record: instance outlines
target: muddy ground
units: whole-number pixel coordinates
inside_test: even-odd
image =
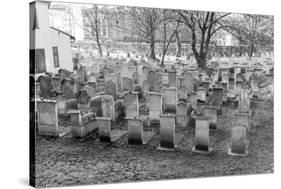
[[[230,141],[231,129],[234,124],[233,109],[226,107],[223,108],[223,115],[218,117],[218,130],[210,130],[210,142],[213,150],[209,155],[196,154],[191,152],[194,138],[194,128],[190,127],[183,129],[178,127],[176,131],[182,133],[186,136],[179,144],[179,148],[173,152],[161,151],[157,151],[159,136],[159,132],[157,127],[152,127],[145,126],[145,130],[151,130],[157,133],[148,144],[141,146],[133,146],[127,144],[127,135],[125,135],[116,142],[110,144],[100,143],[96,135],[82,142],[67,135],[61,138],[56,138],[37,136],[36,143],[36,187],[43,187],[66,186],[72,185],[93,184],[144,181],[151,180],[172,179],[231,175],[273,173],[273,102],[263,101],[253,110],[253,114],[252,130],[248,133],[249,145],[249,155],[246,157],[235,157],[227,155],[227,146]],[[117,129],[127,130],[127,126],[122,122],[118,124]],[[61,120],[59,124],[69,125],[68,120]]]

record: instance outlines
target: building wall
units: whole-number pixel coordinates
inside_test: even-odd
[[[48,11],[48,3],[44,2],[35,2],[30,5],[30,49],[39,49],[43,48],[45,51],[45,56],[46,72],[57,72],[59,68],[64,68],[69,70],[73,69],[72,59],[71,46],[70,36],[69,36],[50,28],[50,25]],[[54,67],[53,51],[52,46],[58,46],[59,63],[59,67],[57,68]],[[33,30],[34,14],[36,6],[36,12],[39,29]]]

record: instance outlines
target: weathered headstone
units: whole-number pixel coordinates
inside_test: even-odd
[[[131,117],[135,118],[136,116],[138,119],[139,115],[139,108],[138,93],[136,92],[126,92],[124,95],[124,101],[126,112],[126,117]]]
[[[63,93],[66,99],[72,99],[76,97],[76,91],[77,91],[74,80],[70,79],[66,79],[62,80],[61,84],[63,91]]]
[[[180,88],[179,87],[177,91],[178,99],[179,102],[182,101],[186,102],[187,100],[187,91],[186,87],[182,86]]]
[[[190,115],[188,113],[188,109],[190,105],[190,103],[183,102],[179,102],[177,106],[177,110],[176,119],[177,126],[182,127],[186,127],[189,123]]]
[[[118,98],[117,97],[117,90],[116,85],[112,80],[108,80],[110,81],[105,82],[105,88],[104,86],[105,92],[106,95],[110,95],[113,96],[114,99]]]
[[[147,101],[149,112],[149,124],[150,126],[154,124],[159,124],[160,120],[160,114],[162,113],[162,109],[163,99],[161,93],[152,92],[148,92],[147,95]]]
[[[244,112],[237,112],[239,113],[235,113],[235,122],[239,125],[243,126],[249,130],[251,129],[251,112],[247,112],[243,113]]]
[[[50,77],[46,75],[47,76],[41,76],[38,78],[40,89],[40,93],[41,97],[43,97],[45,99],[50,99],[52,96],[52,90],[51,79]]]
[[[230,145],[228,149],[228,153],[229,155],[238,156],[247,156],[248,154],[248,142],[246,138],[246,128],[242,126],[236,126],[232,128],[231,133],[231,141]]]
[[[175,88],[162,88],[162,93],[164,104],[164,113],[174,113],[174,114],[176,113],[177,99],[177,89]]]
[[[217,127],[217,115],[218,107],[214,106],[203,106],[202,109],[202,113],[204,117],[208,117],[209,119],[209,125],[211,129],[216,129]]]
[[[201,102],[206,102],[206,90],[204,88],[200,87],[197,89],[197,100],[199,100]]]
[[[122,81],[123,91],[133,91],[134,90],[134,86],[133,81],[131,78],[126,77],[122,77]]]
[[[172,71],[168,72],[168,81],[169,79],[168,87],[177,87],[176,76],[176,71]]]
[[[209,119],[204,117],[197,117],[199,116],[195,117],[195,144],[193,148],[192,149],[193,152],[204,153],[208,153],[212,150],[211,149],[209,146]]]
[[[186,71],[183,76],[183,86],[185,86],[187,90],[187,93],[192,93],[190,92],[194,91],[194,79],[192,75],[192,73]]]

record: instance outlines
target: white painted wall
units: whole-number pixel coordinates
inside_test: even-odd
[[[61,68],[68,69],[66,70],[72,71],[73,69],[72,57],[71,46],[70,36],[50,28],[50,25],[48,11],[48,3],[38,1],[30,4],[30,49],[36,49],[45,48],[45,60],[47,72],[57,72]],[[60,67],[56,68],[54,67],[53,52],[52,46],[58,46],[59,61]],[[34,7],[36,7],[36,12],[38,21],[39,29],[33,30],[34,14]]]

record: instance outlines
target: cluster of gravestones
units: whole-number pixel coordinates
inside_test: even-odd
[[[143,130],[143,119],[139,112],[139,101],[143,99],[148,110],[148,126],[159,125],[159,150],[174,150],[184,136],[180,133],[176,133],[176,127],[182,127],[195,126],[195,143],[192,152],[209,153],[211,149],[209,142],[209,129],[217,129],[217,116],[223,113],[222,108],[223,104],[229,104],[238,110],[235,115],[236,123],[232,130],[232,135],[228,154],[233,155],[247,155],[248,147],[246,134],[251,128],[251,119],[250,100],[255,92],[259,91],[258,70],[246,70],[239,67],[228,69],[211,70],[207,73],[196,69],[191,69],[187,71],[185,67],[156,68],[146,64],[137,64],[133,62],[126,64],[119,64],[101,69],[100,73],[87,73],[86,67],[80,66],[76,73],[71,73],[61,69],[58,75],[47,74],[39,78],[39,91],[42,98],[37,101],[38,122],[39,134],[61,136],[65,134],[67,130],[58,126],[58,116],[63,113],[71,117],[71,126],[70,131],[73,137],[78,137],[82,138],[87,136],[97,129],[100,141],[107,142],[113,142],[128,132],[128,144],[146,144],[156,133]],[[116,129],[116,122],[123,118],[127,121],[128,131]]]

